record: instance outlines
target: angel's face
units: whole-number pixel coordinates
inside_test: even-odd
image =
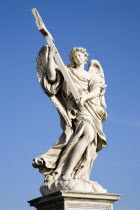
[[[81,51],[77,51],[75,52],[74,52],[73,56],[74,62],[78,65],[84,64],[85,62],[85,58],[84,53],[80,52]]]

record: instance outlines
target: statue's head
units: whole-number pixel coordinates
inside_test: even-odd
[[[87,56],[88,58],[88,53],[87,53],[85,48],[78,47],[74,47],[71,51],[69,56],[70,58],[71,64],[74,66],[76,66],[77,63],[78,65],[81,64],[85,64],[88,59]]]

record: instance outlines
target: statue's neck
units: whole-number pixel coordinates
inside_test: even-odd
[[[84,64],[78,64],[80,65],[76,65],[75,69],[76,67],[76,69],[82,71],[80,70],[84,70]]]

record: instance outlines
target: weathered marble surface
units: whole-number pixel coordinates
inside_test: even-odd
[[[36,25],[47,41],[48,45],[42,47],[37,56],[37,62],[38,78],[42,88],[56,107],[60,116],[60,124],[63,131],[62,134],[53,146],[44,154],[38,157],[33,160],[33,166],[38,169],[45,176],[44,183],[40,190],[43,195],[45,195],[58,190],[79,190],[89,192],[98,192],[103,193],[108,192],[100,186],[98,183],[90,181],[89,178],[93,163],[97,156],[97,152],[104,148],[107,144],[105,135],[102,128],[102,122],[106,120],[107,116],[106,109],[105,111],[106,105],[104,95],[106,87],[103,69],[99,61],[95,60],[91,60],[89,63],[87,72],[84,67],[84,66],[88,59],[88,54],[85,48],[79,47],[74,47],[71,51],[69,56],[71,64],[65,65],[61,58],[55,45],[53,38],[43,22],[37,10],[35,8],[31,10],[36,20]]]
[[[59,191],[46,196],[45,196],[29,201],[30,205],[35,207],[38,210],[83,210],[113,210],[113,203],[118,200],[120,199],[120,195],[116,194],[109,194],[107,193],[103,194],[77,192],[69,191],[61,190],[63,191]]]
[[[106,139],[102,127],[102,122],[106,119],[107,115],[105,109],[106,107],[104,95],[106,86],[104,76],[103,70],[100,63],[96,60],[90,60],[88,71],[85,71],[84,64],[86,63],[88,54],[84,48],[78,47],[73,48],[70,54],[70,58],[71,64],[66,66],[66,70],[70,77],[75,88],[81,97],[79,102],[77,105],[69,87],[56,63],[54,61],[54,56],[57,52],[56,49],[45,46],[39,51],[37,58],[38,79],[44,91],[49,97],[56,107],[60,115],[61,125],[63,132],[62,134],[53,146],[44,154],[38,157],[33,160],[33,166],[38,169],[45,177],[44,185],[40,188],[43,195],[60,190],[81,190],[85,189],[88,192],[108,192],[98,184],[89,180],[90,173],[93,163],[97,156],[97,152],[106,146]]]

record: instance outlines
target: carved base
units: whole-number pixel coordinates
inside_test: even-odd
[[[57,181],[51,180],[53,181],[46,182],[41,186],[40,191],[43,196],[58,191],[63,190],[72,191],[76,192],[76,191],[92,193],[107,193],[107,190],[102,187],[101,185],[96,182],[92,181],[84,181],[77,179],[72,179],[67,181],[59,180],[61,181]]]
[[[90,193],[78,192],[62,190],[57,192],[29,201],[27,202],[30,203],[30,206],[34,206],[37,210],[79,210],[84,210],[88,209],[89,210],[113,210],[113,202],[114,202],[120,199],[120,195],[116,194],[100,193]]]

